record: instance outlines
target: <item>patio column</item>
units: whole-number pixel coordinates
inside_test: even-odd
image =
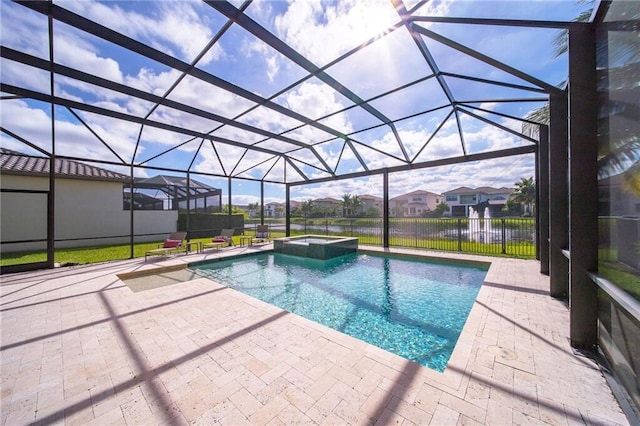
[[[232,182],[231,177],[228,177],[228,222],[227,227],[230,228],[232,227]]]
[[[190,174],[191,173],[187,172],[186,187],[186,226],[187,238],[187,242],[190,242],[190,216],[191,212],[190,205]],[[178,206],[178,215],[179,213],[179,204]],[[196,199],[196,204],[197,202],[197,197]]]
[[[285,236],[288,237],[290,236],[290,185],[286,184],[285,189],[285,217],[286,215],[285,222]]]
[[[581,25],[571,27],[569,33],[569,114],[570,118],[569,159],[569,238],[570,258],[569,262],[570,306],[570,340],[573,347],[592,347],[597,344],[597,287],[587,274],[591,271],[597,271],[597,246],[598,242],[597,221],[597,89],[595,46],[595,27]]]
[[[388,192],[389,187],[388,176],[388,170],[384,170],[383,175],[383,247],[388,249],[389,245],[389,201]]]
[[[566,96],[551,95],[549,103],[550,107],[550,121],[549,130],[550,134],[549,157],[549,259],[550,285],[550,295],[555,298],[567,298],[569,286],[568,271],[568,260],[562,251],[569,249],[568,200],[568,104]]]
[[[260,221],[261,225],[264,225],[264,182],[262,179],[260,182]]]
[[[55,116],[55,105],[53,100],[55,92],[55,87],[54,80],[55,74],[53,70],[54,66],[53,17],[49,12],[48,18],[49,62],[49,71],[51,102],[50,106],[51,110],[51,150],[49,160],[49,187],[47,199],[47,258],[46,263],[48,268],[54,268],[55,264],[55,214],[56,196],[55,185],[56,181],[55,174],[56,165]],[[48,3],[49,11],[51,13],[52,3]]]
[[[538,241],[537,245],[538,249],[538,255],[540,262],[540,271],[542,274],[549,275],[549,131],[548,126],[542,125],[540,128],[540,139],[538,145],[538,167],[536,171],[537,178],[536,187],[536,194],[537,200],[536,205],[537,229]]]
[[[134,257],[134,249],[135,241],[134,236],[135,232],[134,213],[134,167],[133,162],[130,165],[130,204],[129,208],[130,222],[130,258],[133,259]]]

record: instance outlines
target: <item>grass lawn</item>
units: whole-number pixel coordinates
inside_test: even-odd
[[[86,264],[117,260],[129,259],[130,255],[130,248],[129,244],[94,247],[70,248],[64,248],[56,249],[55,254],[55,262],[62,264],[72,263],[73,264]],[[11,253],[3,254],[0,260],[0,266],[5,266],[19,264],[41,262],[46,261],[46,251],[30,252]],[[162,242],[153,242],[149,243],[139,243],[134,245],[134,258],[144,257],[145,252],[161,246]],[[191,241],[211,242],[211,238],[203,238],[201,239],[192,239]],[[239,235],[233,238],[235,244],[239,244]]]
[[[620,269],[620,267],[614,263],[606,262],[600,262],[598,266],[598,273],[630,294],[637,299],[640,300],[640,277],[629,272]]]
[[[130,246],[126,244],[108,246],[73,248],[61,248],[55,250],[55,262],[62,264],[85,264],[128,259],[130,255]],[[535,258],[535,246],[531,244],[507,244],[507,253],[502,255],[500,245],[490,244],[484,244],[476,242],[463,242],[462,247],[462,252],[469,253],[522,258]],[[0,262],[1,266],[41,262],[46,262],[46,251],[33,252],[9,253],[2,255]],[[428,249],[458,252],[458,246],[457,241],[438,239],[428,239],[420,238],[410,247],[420,249]],[[134,244],[134,258],[143,257],[145,252],[158,247],[162,242],[152,242]],[[375,235],[353,235],[359,238],[360,244],[367,245],[382,245],[382,237]],[[401,247],[406,246],[406,241],[391,236],[390,242],[391,246]],[[284,231],[271,231],[271,238],[278,238],[286,236]],[[191,239],[196,242],[210,242],[211,238]],[[239,245],[240,237],[236,235],[233,239],[235,245]]]

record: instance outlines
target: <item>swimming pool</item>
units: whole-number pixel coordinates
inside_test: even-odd
[[[320,260],[275,253],[265,253],[257,255],[195,263],[188,266],[199,273],[239,291],[342,332],[433,369],[442,372],[445,368],[486,274],[487,267],[428,262],[394,256],[367,254],[351,254],[328,260]]]

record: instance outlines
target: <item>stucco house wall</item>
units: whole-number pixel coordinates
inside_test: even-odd
[[[128,243],[130,228],[130,212],[123,209],[122,183],[81,179],[71,179],[57,178],[55,189],[55,246],[59,248]],[[47,215],[47,194],[2,193],[0,201],[2,208],[0,216],[0,231],[3,242],[36,239],[46,239]],[[178,211],[134,211],[134,234],[163,234],[149,237],[136,237],[136,242],[161,240],[163,236],[177,230]],[[3,174],[0,183],[2,189],[48,190],[48,178],[44,177]],[[10,252],[46,249],[46,242],[36,243],[2,244],[1,252]],[[58,241],[73,239],[107,237],[126,236],[94,240]]]
[[[423,213],[423,212],[435,210],[438,204],[444,200],[442,195],[426,191],[418,190],[412,192],[400,195],[389,200],[389,208],[393,217],[420,217]]]

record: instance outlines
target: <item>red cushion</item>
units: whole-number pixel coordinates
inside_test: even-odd
[[[181,241],[180,240],[176,240],[166,239],[164,242],[163,248],[177,248],[181,243]]]
[[[220,237],[214,237],[212,241],[213,242],[226,242],[228,241],[227,238],[219,236]]]

